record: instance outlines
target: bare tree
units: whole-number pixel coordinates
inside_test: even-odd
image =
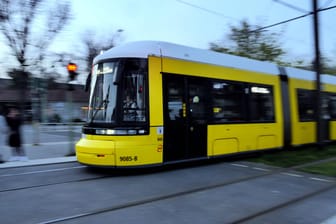
[[[90,71],[94,57],[96,57],[102,51],[104,51],[114,47],[118,44],[117,43],[121,37],[121,33],[124,31],[122,29],[118,29],[117,31],[110,34],[109,34],[107,38],[99,38],[95,35],[93,30],[87,30],[84,34],[82,38],[83,43],[86,51],[84,56],[84,60],[86,64],[86,67],[87,71]]]
[[[58,1],[53,3],[49,1],[41,0],[0,0],[0,31],[3,35],[8,45],[19,65],[21,70],[24,71],[31,66],[37,66],[41,60],[43,60],[48,47],[56,36],[64,27],[67,23],[70,17],[70,6],[68,2],[64,2]]]
[[[22,108],[25,102],[26,90],[30,72],[34,69],[38,69],[41,73],[44,71],[42,63],[46,55],[47,49],[57,35],[64,27],[70,19],[70,4],[66,1],[52,1],[54,2],[43,0],[0,0],[0,33],[2,33],[5,41],[19,65],[18,69],[12,69],[10,74],[15,82],[16,80],[19,88],[21,86],[20,91]]]

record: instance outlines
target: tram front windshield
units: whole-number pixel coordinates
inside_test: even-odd
[[[147,59],[119,59],[116,60],[95,64],[92,71],[92,77],[90,101],[88,117],[88,122],[91,124],[119,125],[123,124],[142,123],[146,122],[147,113],[146,102],[146,89],[147,85],[146,81],[147,73]]]

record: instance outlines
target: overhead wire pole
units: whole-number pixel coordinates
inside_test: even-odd
[[[315,108],[316,114],[316,140],[320,149],[323,144],[322,125],[323,119],[322,121],[322,116],[321,84],[320,76],[321,68],[320,56],[319,43],[319,24],[318,13],[324,11],[330,10],[336,8],[336,5],[325,8],[318,9],[318,0],[312,0],[312,5],[313,11],[297,17],[280,22],[267,26],[258,28],[249,32],[257,32],[269,28],[290,22],[296,20],[312,15],[313,15],[314,39],[315,52],[314,69],[316,73],[316,110]],[[176,1],[207,12],[221,16],[226,16],[221,13],[198,6],[187,2],[182,0],[176,0]],[[301,12],[307,12],[304,10],[287,3],[280,0],[274,0],[274,1]],[[326,5],[328,5],[333,1],[329,1]]]
[[[322,105],[321,82],[321,60],[319,42],[319,12],[320,12],[336,8],[335,5],[330,7],[319,9],[318,6],[318,0],[312,0],[312,12],[306,14],[301,16],[275,24],[265,27],[259,29],[263,29],[275,26],[284,23],[308,16],[313,14],[313,19],[314,41],[315,56],[314,63],[314,68],[316,75],[316,79],[315,83],[316,87],[316,93],[315,100],[316,98],[315,107],[316,131],[316,141],[319,149],[323,148],[324,139],[325,141],[329,137],[324,135],[328,134],[328,130],[323,132],[323,127],[327,127],[324,122],[322,115]],[[278,0],[273,0],[299,11],[304,12],[302,9],[296,7]],[[326,5],[330,4],[329,1]]]
[[[321,92],[320,67],[320,60],[319,39],[319,18],[318,11],[319,13],[318,5],[318,1],[316,0],[312,0],[313,12],[313,18],[314,36],[315,54],[314,67],[316,74],[316,137],[317,143],[319,148],[322,148],[323,141],[322,136],[322,127],[321,104]]]

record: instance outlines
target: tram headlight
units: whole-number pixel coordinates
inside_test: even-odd
[[[101,135],[125,135],[130,134],[126,131],[128,130],[124,130],[110,129],[97,129],[96,132],[96,134]]]
[[[107,135],[114,135],[115,134],[115,130],[111,129],[107,129],[106,132]]]
[[[130,135],[136,135],[137,133],[137,131],[135,130],[128,130],[127,134],[128,133]]]
[[[106,129],[97,129],[96,132],[96,134],[101,135],[106,135]]]
[[[139,134],[141,135],[146,134],[146,131],[141,129],[142,130],[130,129],[96,129],[95,132],[95,134],[100,135],[135,135]]]
[[[117,135],[127,135],[127,130],[114,130],[114,134]]]

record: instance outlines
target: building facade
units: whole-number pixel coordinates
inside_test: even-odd
[[[71,84],[71,91],[68,83],[48,83],[43,79],[37,79],[31,80],[30,85],[24,91],[24,93],[15,85],[11,79],[0,79],[0,105],[4,108],[11,106],[18,106],[24,104],[24,117],[26,122],[33,121],[38,121],[46,123],[66,122],[77,121],[85,121],[86,119],[87,107],[89,99],[89,93],[84,91],[84,86],[77,84]]]

